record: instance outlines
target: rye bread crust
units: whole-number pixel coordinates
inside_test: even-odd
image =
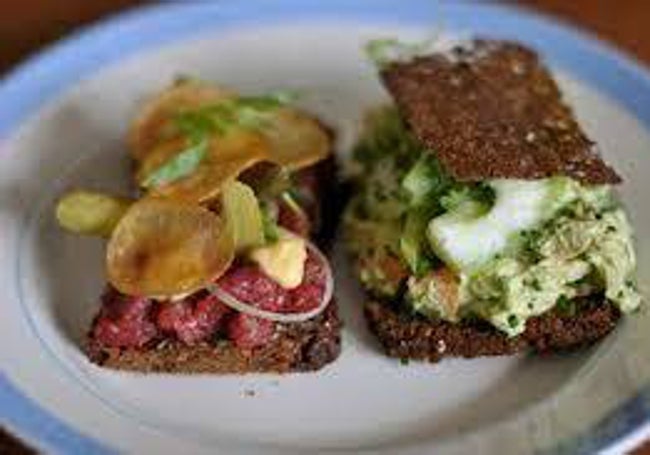
[[[369,329],[377,338],[388,356],[401,358],[437,362],[446,357],[461,357],[470,358],[486,356],[508,355],[520,352],[548,353],[576,349],[593,344],[611,332],[620,318],[620,312],[613,304],[601,298],[592,298],[578,303],[579,310],[574,315],[564,315],[556,309],[528,320],[525,332],[517,337],[509,338],[485,321],[460,322],[455,324],[444,321],[434,321],[415,316],[401,314],[387,304],[372,300],[366,303],[364,310]]]
[[[259,348],[251,349],[242,349],[235,347],[230,341],[218,340],[190,346],[169,338],[157,340],[142,348],[104,348],[89,337],[87,348],[88,357],[94,363],[107,368],[148,373],[227,374],[240,374],[260,372],[271,372],[280,373],[314,371],[320,369],[337,358],[341,349],[340,331],[341,325],[336,302],[332,301],[323,313],[314,319],[299,323],[277,324],[275,336],[271,342]]]
[[[480,181],[499,178],[522,179],[536,179],[559,175],[565,175],[587,184],[617,184],[622,180],[612,168],[603,162],[594,143],[587,137],[578,124],[571,109],[564,103],[558,86],[535,52],[517,43],[491,40],[476,40],[468,47],[458,47],[450,52],[420,57],[408,62],[393,63],[381,72],[383,82],[393,97],[402,116],[419,141],[435,152],[445,170],[458,181]]]

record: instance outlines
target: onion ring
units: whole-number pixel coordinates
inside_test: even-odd
[[[306,312],[296,313],[281,313],[261,309],[247,303],[243,302],[224,290],[215,283],[208,285],[207,289],[210,293],[219,298],[222,303],[242,313],[276,322],[287,323],[303,322],[312,318],[322,313],[327,306],[332,301],[334,284],[333,275],[329,262],[322,252],[310,241],[306,241],[308,249],[317,256],[324,266],[325,278],[325,288],[322,294],[321,301],[315,309]]]

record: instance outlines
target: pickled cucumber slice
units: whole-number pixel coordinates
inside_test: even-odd
[[[223,215],[231,230],[234,236],[236,252],[242,252],[263,245],[265,241],[264,230],[262,216],[259,204],[254,192],[248,185],[235,180],[227,183],[223,186],[221,198]]]
[[[69,231],[77,234],[108,237],[132,203],[129,199],[108,195],[103,193],[85,190],[75,190],[64,195],[58,202],[56,208],[56,217],[60,226]]]

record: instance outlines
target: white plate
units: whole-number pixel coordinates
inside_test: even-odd
[[[547,21],[500,7],[378,1],[312,3],[289,0],[279,2],[235,2],[156,6],[134,12],[73,38],[17,70],[0,85],[0,248],[1,352],[0,413],[4,423],[42,449],[62,452],[217,453],[344,451],[457,452],[587,452],[621,442],[629,446],[645,433],[649,406],[650,361],[648,312],[629,318],[602,344],[581,353],[543,358],[518,357],[444,361],[436,366],[412,363],[407,366],[382,356],[366,330],[360,312],[361,295],[339,248],[334,255],[338,297],[346,323],[342,357],[319,373],[286,376],[254,375],[243,377],[140,375],[103,370],[90,364],[78,348],[103,286],[103,243],[69,236],[57,229],[52,216],[53,199],[68,187],[87,186],[120,192],[128,191],[130,179],[123,132],[140,99],[181,74],[192,74],[252,93],[281,88],[302,91],[301,103],[339,131],[338,150],[343,158],[355,137],[363,110],[387,98],[360,49],[367,38],[385,36],[422,39],[440,24],[446,37],[478,33],[517,38],[538,47],[549,60],[584,126],[627,182],[620,188],[637,230],[641,285],[650,284],[650,179],[650,78],[636,66],[606,48]]]

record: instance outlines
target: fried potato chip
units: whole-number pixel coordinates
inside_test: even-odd
[[[213,104],[235,97],[237,93],[205,82],[194,80],[187,80],[173,85],[149,100],[140,111],[130,127],[127,140],[132,156],[137,160],[142,160],[161,140],[165,139],[165,134],[171,127],[174,115],[184,110],[201,107],[206,105]]]
[[[286,167],[291,170],[302,168],[316,163],[327,157],[331,149],[331,139],[329,135],[316,120],[293,109],[283,108],[274,113],[269,119],[263,130],[264,135],[271,141],[271,161]]]
[[[124,294],[163,298],[194,292],[200,289],[225,272],[234,258],[234,237],[224,221],[216,214],[201,206],[181,204],[168,199],[147,197],[136,203],[128,210],[115,229],[107,247],[107,271],[109,282]]]
[[[258,133],[245,130],[237,130],[223,136],[215,136],[211,139],[205,159],[198,166],[190,175],[152,189],[150,194],[188,203],[206,203],[218,196],[224,183],[237,178],[240,173],[257,163],[269,159],[269,141]],[[161,154],[167,153],[161,150]]]
[[[330,153],[331,141],[327,132],[311,117],[292,109],[279,107],[266,112],[257,112],[254,107],[242,100],[241,105],[228,105],[232,112],[225,110],[236,118],[252,109],[260,122],[259,126],[253,127],[239,119],[219,119],[218,115],[199,110],[192,116],[195,108],[209,108],[225,101],[238,99],[236,93],[195,81],[189,81],[174,86],[159,95],[147,104],[132,126],[129,137],[132,153],[138,162],[136,179],[141,187],[149,189],[152,194],[192,203],[206,203],[218,196],[222,185],[227,181],[236,179],[241,172],[262,161],[272,162],[292,170],[311,165],[323,159]],[[183,121],[183,132],[173,123]],[[180,113],[187,114],[188,118],[175,116]]]

